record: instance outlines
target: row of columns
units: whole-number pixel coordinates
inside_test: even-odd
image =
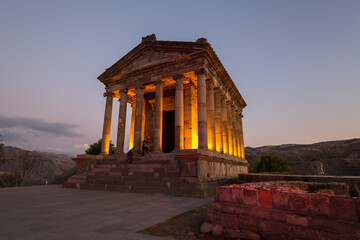
[[[218,88],[214,89],[214,83],[212,79],[205,81],[205,70],[202,69],[196,72],[197,78],[197,95],[198,133],[198,148],[208,148],[211,150],[239,157],[244,159],[244,153],[242,127],[242,118],[241,111],[237,110],[231,102],[226,100],[225,92]],[[184,92],[183,75],[177,75],[173,77],[176,82],[175,89],[175,150],[179,150],[184,149]],[[154,151],[161,151],[162,136],[163,106],[163,81],[156,80],[154,130],[153,143]],[[143,91],[144,87],[140,85],[137,89],[135,107],[134,140],[134,151],[141,152],[141,142],[143,101],[144,95]],[[125,125],[126,123],[127,89],[120,90],[120,106],[119,113],[117,143],[116,148],[118,154],[124,154]],[[112,105],[113,93],[106,93],[106,103],[104,121],[102,144],[102,154],[108,155],[109,149]]]

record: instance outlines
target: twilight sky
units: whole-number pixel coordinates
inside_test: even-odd
[[[201,37],[207,38],[235,83],[248,105],[244,110],[244,129],[245,145],[250,147],[291,143],[312,143],[321,141],[360,138],[360,0],[298,0],[201,1],[190,0],[182,1],[160,0],[146,1],[96,1],[0,0],[0,129],[1,139],[8,145],[74,155],[83,152],[85,146],[101,138],[105,103],[104,86],[96,79],[102,72],[141,42],[141,37],[155,33],[158,40],[193,41]],[[111,139],[115,143],[118,112],[118,102],[114,100],[112,134]]]

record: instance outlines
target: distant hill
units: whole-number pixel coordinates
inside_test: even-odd
[[[256,148],[246,147],[245,152],[246,158],[251,164],[255,158],[269,152],[287,161],[289,166],[298,169],[301,173],[308,174],[319,174],[321,165],[322,163],[325,175],[337,175],[360,176],[360,139],[353,139],[349,140],[345,140],[324,142],[304,145],[300,144],[288,144],[276,146],[265,146]]]
[[[49,180],[50,182],[61,175],[65,174],[75,167],[75,162],[68,156],[64,154],[59,154],[46,152],[42,152],[43,158],[39,167],[38,167],[31,173],[26,182],[26,185],[43,184],[45,183],[45,180]],[[10,159],[16,157],[20,152],[25,150],[20,148],[9,146],[4,146],[4,155],[6,159]],[[0,167],[0,172],[5,170]]]

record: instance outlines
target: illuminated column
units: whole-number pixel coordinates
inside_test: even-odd
[[[241,113],[239,117],[240,132],[241,146],[241,154],[242,158],[245,158],[244,143],[243,129],[242,120],[243,117],[242,112],[242,108],[240,112]]]
[[[198,133],[197,129],[198,125],[197,118],[197,100],[195,87],[194,87],[193,83],[189,83],[189,84],[184,85],[184,149],[197,149],[198,147]]]
[[[231,102],[229,101],[227,101],[227,108],[228,124],[228,135],[229,151],[229,155],[233,155],[233,139],[232,122],[232,115]]]
[[[242,158],[242,152],[241,148],[242,144],[240,129],[240,123],[239,125],[240,120],[238,119],[240,119],[240,115],[239,111],[237,112],[236,113],[236,128],[237,132],[238,146],[238,157]]]
[[[211,150],[216,150],[216,144],[215,125],[215,121],[214,92],[214,86],[213,81],[214,80],[210,79],[206,81],[207,91],[206,90],[207,103],[207,118],[208,138],[208,148]]]
[[[219,87],[214,90],[215,104],[215,127],[216,145],[216,151],[219,152],[223,152],[223,142],[222,119],[222,114],[221,99],[221,95]]]
[[[162,80],[157,80],[156,83],[155,103],[155,108],[154,127],[154,138],[153,136],[154,142],[154,151],[161,151],[162,145],[162,132],[163,112],[163,84]]]
[[[236,127],[236,117],[235,108],[233,104],[231,107],[232,112],[231,110],[232,116],[232,128],[233,132],[232,130],[233,138],[233,154],[234,156],[238,156],[238,146]]]
[[[133,149],[134,147],[134,137],[135,123],[136,107],[136,101],[134,100],[131,106],[132,108],[131,121],[130,128],[129,145],[129,151]]]
[[[175,143],[174,150],[177,150],[184,149],[184,118],[183,114],[184,106],[184,93],[183,88],[184,90],[182,78],[185,77],[182,75],[177,75],[173,77],[176,81],[175,94]]]
[[[104,118],[103,131],[102,139],[101,152],[102,155],[107,155],[109,154],[110,138],[111,123],[112,111],[112,107],[114,94],[109,92],[110,93],[104,93],[104,98],[106,95],[106,101]]]
[[[222,119],[223,143],[223,151],[225,154],[229,154],[229,146],[228,139],[229,141],[228,132],[228,128],[227,111],[226,98],[224,93],[222,91],[221,93],[221,99]]]
[[[136,101],[136,105],[135,120],[134,139],[134,151],[139,152],[141,152],[141,140],[142,126],[143,104],[143,96],[144,98],[143,91],[144,86],[140,86],[137,88]]]
[[[207,131],[207,117],[206,96],[206,92],[205,73],[205,69],[200,69],[200,70],[196,72],[197,77],[197,81],[198,87],[197,85],[198,97],[198,148],[208,148]]]
[[[117,141],[116,152],[118,154],[124,154],[124,147],[125,129],[126,119],[127,99],[127,94],[128,90],[126,88],[122,90],[121,89],[121,94],[119,110],[118,127]]]

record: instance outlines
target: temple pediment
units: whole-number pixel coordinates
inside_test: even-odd
[[[208,45],[207,43],[184,42],[164,41],[148,40],[146,39],[140,44],[119,60],[98,77],[99,80],[103,82],[109,79],[114,78],[118,76],[145,68],[151,66],[155,66],[159,64],[169,62],[177,59],[206,49]]]
[[[181,57],[186,56],[186,53],[172,52],[168,52],[159,50],[155,50],[151,49],[145,51],[135,58],[125,64],[114,73],[111,77],[120,75],[135,71],[145,67],[157,65],[157,64],[169,61],[174,60]]]

